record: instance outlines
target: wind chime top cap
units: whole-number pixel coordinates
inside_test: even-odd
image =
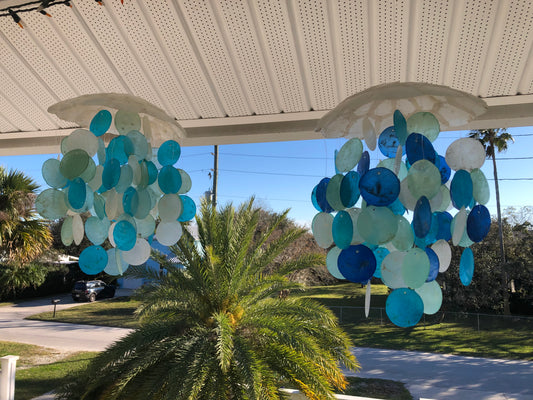
[[[400,110],[405,116],[420,112],[430,112],[439,120],[441,131],[463,126],[487,111],[487,105],[485,101],[468,93],[445,86],[425,83],[411,82],[396,82],[374,86],[347,98],[320,119],[315,130],[327,138],[334,137],[358,137],[362,139],[364,130],[363,122],[367,117],[373,125],[376,132],[381,132],[386,128],[393,125],[393,114],[395,110]]]

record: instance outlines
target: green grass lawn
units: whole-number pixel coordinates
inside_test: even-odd
[[[87,364],[97,353],[89,352],[81,352],[68,355],[60,354],[55,350],[39,346],[9,342],[0,342],[0,356],[11,355],[18,355],[20,358],[17,362],[15,393],[16,400],[28,400],[53,390],[67,382],[67,375],[78,371],[85,367]]]
[[[0,341],[0,357],[6,355],[16,355],[20,357],[17,363],[15,394],[16,400],[28,400],[53,390],[68,382],[68,375],[83,369],[98,353],[88,352],[82,352],[71,354],[66,356],[53,349],[32,345]],[[389,380],[347,377],[348,385],[344,393],[354,395],[381,399],[402,400],[409,400],[413,399],[403,383]]]
[[[129,328],[136,328],[138,325],[138,321],[134,314],[134,312],[140,303],[128,297],[118,297],[112,299],[102,300],[59,311],[56,311],[56,315],[53,319],[53,312],[46,312],[26,317],[29,319],[94,325]]]
[[[313,298],[330,307],[341,318],[339,306],[343,306],[341,324],[358,347],[370,347],[391,349],[421,351],[495,358],[533,360],[533,319],[528,323],[523,320],[504,319],[496,317],[486,317],[480,322],[481,330],[477,331],[477,321],[471,317],[450,317],[451,313],[445,314],[443,322],[436,318],[428,316],[415,327],[407,329],[396,327],[389,322],[384,310],[378,309],[384,307],[388,290],[384,285],[373,285],[371,306],[376,308],[371,311],[370,318],[366,319],[362,308],[364,304],[365,288],[361,288],[358,284],[347,283],[331,286],[312,287],[302,292],[294,292],[289,295]],[[58,312],[55,321],[79,323],[135,328],[138,324],[133,313],[139,302],[123,297],[84,305]],[[29,317],[33,319],[53,320],[51,311]]]
[[[413,397],[402,382],[380,379],[363,378],[351,377],[347,377],[348,382],[348,386],[344,392],[345,395],[349,395],[379,399],[398,400],[413,400]]]

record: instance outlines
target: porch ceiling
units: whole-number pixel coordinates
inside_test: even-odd
[[[54,103],[84,94],[112,92],[132,94],[143,98],[163,109],[186,129],[186,137],[179,140],[182,146],[291,140],[319,138],[314,129],[317,120],[346,97],[380,83],[414,81],[446,85],[478,96],[488,101],[489,111],[464,128],[533,125],[533,3],[529,0],[126,0],[104,0],[104,7],[90,0],[72,0],[72,8],[59,4],[48,9],[52,19],[35,12],[21,14],[24,30],[7,17],[0,17],[0,155],[47,153],[58,151],[61,138],[69,134],[76,125],[58,119],[46,111]],[[4,0],[0,7],[6,7],[22,1]]]

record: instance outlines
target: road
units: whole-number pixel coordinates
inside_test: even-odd
[[[0,340],[32,344],[54,348],[64,351],[102,351],[112,343],[130,333],[129,329],[52,322],[28,320],[23,319],[27,316],[42,312],[54,310],[50,298],[40,298],[12,306],[0,307]],[[73,301],[69,294],[53,297],[62,300],[57,305],[58,311],[81,304]],[[129,291],[119,289],[116,296],[127,295]]]
[[[362,371],[354,375],[362,377],[388,379],[404,382],[415,398],[442,400],[455,399],[480,400],[533,400],[533,362],[501,360],[425,353],[363,348],[355,348],[354,353],[362,366]],[[65,351],[102,351],[111,344],[131,331],[127,329],[24,320],[26,316],[45,311],[51,311],[53,307],[49,298],[25,302],[19,305],[0,307],[0,340],[4,340],[41,345]],[[58,310],[78,305],[71,300],[70,295],[62,295]],[[125,295],[130,293],[120,290],[116,295]]]

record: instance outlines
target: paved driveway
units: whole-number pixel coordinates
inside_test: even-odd
[[[50,297],[25,302],[12,306],[0,307],[0,340],[34,344],[54,348],[65,351],[102,351],[112,343],[129,333],[130,329],[104,327],[63,323],[23,320],[27,316],[46,311],[53,311]],[[81,304],[73,301],[69,294],[52,297],[62,300],[57,306],[57,311],[76,306]],[[119,289],[115,296],[129,295],[131,291]]]
[[[356,348],[354,353],[362,366],[362,371],[355,376],[373,378],[390,379],[404,382],[415,398],[475,400],[481,399],[486,400],[533,400],[533,362],[490,359],[426,353],[363,348]]]

